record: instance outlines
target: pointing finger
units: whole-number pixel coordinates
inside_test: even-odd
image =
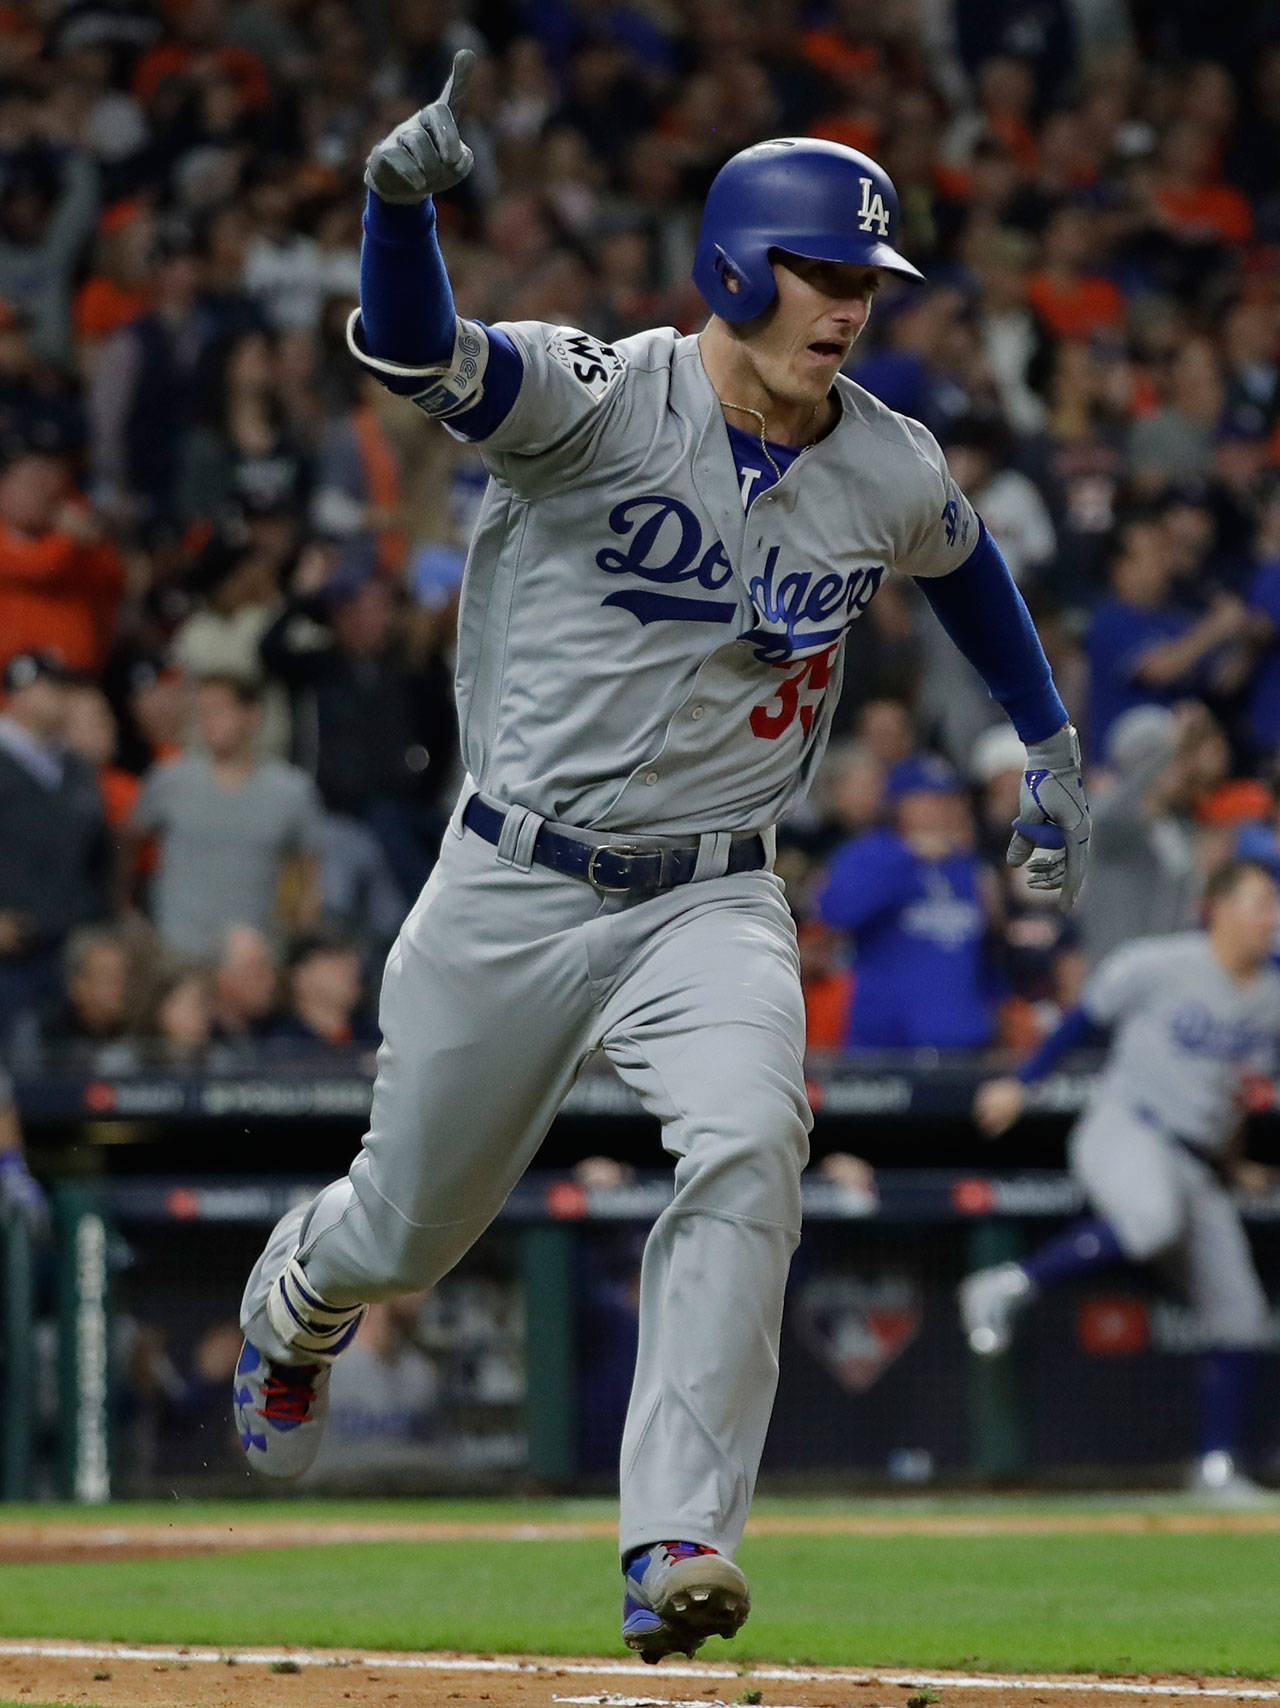
[[[464,100],[472,81],[476,62],[476,55],[471,49],[463,48],[456,51],[450,74],[438,99],[439,103],[451,107],[454,111],[458,110]]]

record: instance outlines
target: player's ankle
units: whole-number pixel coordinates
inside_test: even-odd
[[[331,1364],[352,1341],[366,1308],[363,1304],[340,1306],[328,1302],[310,1285],[298,1260],[294,1256],[267,1295],[266,1314],[271,1327],[296,1363]]]

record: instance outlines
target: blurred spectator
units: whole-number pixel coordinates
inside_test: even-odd
[[[995,380],[1002,412],[1016,433],[1036,432],[1043,426],[1046,412],[1044,400],[1033,389],[1030,377],[1034,363],[1041,358],[1044,335],[1027,300],[1027,270],[1034,246],[1024,234],[1007,228],[976,227],[972,252],[965,255],[966,264],[975,277],[980,288],[980,321],[984,356]]]
[[[63,740],[68,748],[95,769],[108,826],[115,830],[127,821],[137,800],[140,784],[137,775],[116,763],[119,738],[118,726],[109,702],[100,688],[87,682],[68,687],[66,721]]]
[[[129,827],[132,837],[155,833],[160,847],[160,869],[154,882],[153,915],[164,943],[180,954],[197,958],[214,955],[229,926],[247,923],[266,935],[312,925],[318,909],[319,806],[310,779],[300,770],[276,760],[260,761],[254,753],[261,705],[256,688],[231,678],[209,678],[196,690],[197,722],[205,752],[154,768],[147,776]]]
[[[121,1040],[138,1025],[139,1007],[129,946],[123,934],[113,926],[82,927],[69,938],[62,956],[66,998],[46,1015],[40,1027],[41,1041],[57,1046],[82,1045],[97,1046]]]
[[[0,301],[0,461],[9,462],[25,450],[79,458],[87,441],[87,422],[79,387],[72,377],[33,354],[25,318]]]
[[[1098,221],[1096,212],[1077,205],[1064,206],[1052,216],[1044,233],[1040,267],[1027,282],[1027,299],[1048,334],[1055,339],[1088,339],[1098,332],[1117,331],[1123,326],[1125,305],[1122,293],[1112,281],[1093,269],[1098,259]]]
[[[1252,626],[1248,610],[1239,599],[1220,591],[1212,596],[1208,609],[1202,617],[1176,599],[1172,582],[1176,571],[1159,526],[1151,519],[1134,519],[1117,529],[1110,574],[1111,596],[1094,607],[1087,638],[1090,678],[1089,734],[1093,753],[1107,752],[1112,726],[1121,714],[1138,705],[1171,705],[1175,700],[1211,690],[1227,649],[1247,636]]]
[[[1253,615],[1252,637],[1259,653],[1249,694],[1249,726],[1256,751],[1273,755],[1280,747],[1280,489],[1274,489],[1261,514],[1252,550],[1255,568],[1246,593],[1247,603]]]
[[[311,1477],[322,1482],[327,1476],[413,1464],[415,1447],[431,1435],[440,1400],[442,1383],[434,1361],[416,1342],[418,1322],[426,1294],[410,1293],[370,1306],[352,1346],[335,1367],[330,1390],[330,1418],[326,1441]]]
[[[1127,451],[1134,487],[1145,496],[1156,497],[1172,484],[1189,484],[1206,479],[1211,471],[1213,439],[1223,411],[1224,397],[1221,375],[1213,345],[1206,338],[1191,338],[1167,359],[1158,378],[1161,407],[1135,421],[1128,436]]]
[[[887,769],[894,767],[911,755],[916,745],[916,732],[910,709],[900,701],[889,699],[877,699],[865,702],[859,710],[853,732],[855,739],[876,763]]]
[[[944,449],[953,478],[965,493],[998,543],[1016,581],[1025,588],[1050,563],[1056,550],[1055,531],[1047,507],[1031,479],[1011,464],[1013,441],[1004,421],[991,413],[963,416],[950,427]]]
[[[974,845],[974,826],[956,774],[941,761],[927,757],[902,760],[890,774],[885,797],[893,812],[893,824],[845,843],[832,858],[818,902],[820,917],[830,926],[852,934],[855,953],[855,981],[846,1042],[848,1048],[981,1047],[991,1042],[995,1027],[995,1007],[986,949],[990,900]]]
[[[73,324],[88,366],[106,339],[146,313],[151,306],[150,265],[156,230],[153,212],[141,198],[132,198],[107,209],[99,223],[97,240],[88,275],[76,294]]]
[[[1190,701],[1172,711],[1156,706],[1138,706],[1124,713],[1112,726],[1106,757],[1116,776],[1113,789],[1096,800],[1089,886],[1081,905],[1083,939],[1090,967],[1129,939],[1189,929],[1196,923],[1196,908],[1204,875],[1194,816],[1196,805],[1229,771],[1229,751],[1220,727],[1203,706]]]
[[[346,548],[337,574],[317,589],[304,583],[264,636],[261,653],[268,670],[294,692],[295,729],[308,731],[311,742],[294,748],[314,772],[327,811],[360,820],[377,838],[406,900],[414,899],[432,866],[444,822],[441,793],[453,770],[456,740],[448,671],[437,651],[421,651],[397,607],[393,589],[375,572],[369,547],[357,541]]]
[[[837,1052],[844,1048],[849,1029],[849,1013],[853,989],[853,975],[841,959],[839,934],[818,920],[805,920],[798,928],[801,979],[806,1018],[806,1045],[809,1050]]]
[[[41,138],[39,109],[31,94],[13,84],[0,104],[0,125],[7,156],[0,192],[0,298],[27,317],[33,354],[56,364],[67,364],[71,351],[71,310],[75,272],[98,215],[99,175],[91,156],[76,146],[62,147]]]
[[[0,663],[25,650],[56,650],[70,671],[95,672],[102,668],[112,636],[125,577],[121,557],[75,490],[67,462],[61,456],[33,452],[21,454],[0,473]]]
[[[300,938],[289,953],[286,970],[289,999],[288,1009],[269,1035],[272,1043],[311,1049],[347,1045],[376,1046],[381,1038],[376,1022],[364,1006],[360,957],[355,945],[335,934],[315,934]]]
[[[298,230],[296,219],[296,194],[285,182],[273,177],[256,186],[249,201],[255,232],[246,252],[242,284],[247,294],[256,303],[267,324],[279,331],[316,329],[327,297],[333,295],[354,299],[359,289],[359,260],[357,247],[326,252],[313,237]]]
[[[406,557],[404,492],[397,457],[384,423],[390,396],[384,387],[366,376],[359,378],[357,396],[351,410],[329,421],[320,446],[313,520],[319,530],[337,537],[368,533],[374,537],[378,567],[387,574],[403,569]]]
[[[205,969],[178,967],[164,978],[156,995],[152,1028],[158,1053],[166,1062],[177,1063],[194,1059],[198,1061],[213,1037],[214,1017],[213,989],[209,973]]]
[[[91,488],[96,505],[122,529],[147,529],[176,516],[185,436],[202,412],[209,382],[209,357],[224,329],[223,318],[202,300],[200,259],[192,241],[175,232],[167,234],[152,273],[150,310],[106,339],[95,362],[89,388]]]
[[[63,747],[68,695],[61,663],[46,653],[21,653],[10,659],[4,673],[5,702],[0,719],[0,1043],[23,1013],[36,1011],[56,996],[60,981],[59,954],[69,934],[78,926],[107,914],[109,897],[109,846],[102,802],[93,768]]]
[[[286,693],[279,683],[267,683],[259,648],[282,602],[278,581],[279,562],[269,542],[265,549],[256,543],[248,527],[233,520],[211,534],[186,579],[186,590],[201,602],[174,633],[169,650],[170,660],[192,681],[220,675],[252,685],[261,695],[262,713],[255,745],[260,755],[281,758],[288,755],[290,744],[290,712]]]
[[[1152,198],[1158,219],[1166,231],[1180,243],[1202,247],[1215,244],[1244,244],[1253,235],[1253,219],[1248,201],[1240,191],[1222,180],[1217,167],[1221,158],[1220,141],[1207,126],[1189,117],[1173,122],[1163,138],[1152,186]]]
[[[250,327],[231,340],[220,356],[220,373],[211,390],[205,421],[193,425],[183,440],[181,465],[176,478],[175,507],[184,520],[234,520],[243,513],[306,512],[311,471],[307,451],[294,432],[280,389],[278,348],[267,331]]]
[[[213,971],[213,1025],[216,1038],[227,1044],[247,1044],[263,1040],[274,1027],[279,1005],[280,970],[265,934],[249,926],[234,925],[225,932]]]

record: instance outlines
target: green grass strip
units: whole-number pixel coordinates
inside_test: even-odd
[[[1280,1534],[927,1537],[763,1537],[747,1543],[740,1558],[752,1581],[756,1612],[737,1642],[708,1644],[706,1659],[1008,1671],[1201,1672],[1263,1676],[1280,1675],[1280,1634],[1274,1585],[1280,1584]],[[167,1644],[266,1645],[618,1655],[619,1578],[610,1545],[595,1540],[546,1543],[381,1544],[285,1549],[225,1556],[0,1566],[0,1635]]]

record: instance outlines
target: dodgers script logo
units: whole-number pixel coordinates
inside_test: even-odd
[[[608,526],[625,542],[620,548],[606,547],[596,553],[596,565],[608,575],[634,575],[654,586],[622,589],[609,593],[601,603],[626,609],[643,624],[670,619],[725,624],[734,621],[739,607],[733,597],[709,598],[700,595],[721,593],[731,581],[734,572],[719,538],[706,545],[701,524],[690,507],[669,495],[652,494],[623,500],[608,513]],[[817,651],[838,641],[846,626],[865,610],[887,571],[882,564],[845,573],[779,572],[780,548],[772,547],[762,570],[748,585],[757,621],[741,636],[754,644],[756,658],[768,663]]]
[[[1176,1008],[1169,1019],[1170,1034],[1175,1044],[1189,1053],[1230,1061],[1242,1060],[1264,1048],[1267,1042],[1265,1035],[1244,1020],[1228,1020],[1217,1018],[1204,1004],[1191,1000]]]
[[[767,554],[764,571],[749,582],[749,592],[760,619],[748,635],[756,644],[756,657],[769,662],[822,649],[838,640],[849,622],[860,616],[876,593],[887,569],[882,565],[857,569],[848,574],[826,573],[815,578],[811,572],[796,571],[778,575],[779,547],[773,546]],[[833,616],[839,619],[834,626],[810,629],[802,625],[824,622]]]
[[[632,574],[666,587],[692,581],[708,592],[717,592],[729,582],[733,571],[718,538],[704,551],[701,525],[691,509],[671,496],[649,495],[620,502],[608,513],[610,531],[627,539],[625,549],[604,548],[595,555],[598,567],[611,575]],[[601,603],[629,610],[643,625],[666,618],[729,624],[737,613],[734,600],[713,600],[641,589],[626,589],[609,594]]]

